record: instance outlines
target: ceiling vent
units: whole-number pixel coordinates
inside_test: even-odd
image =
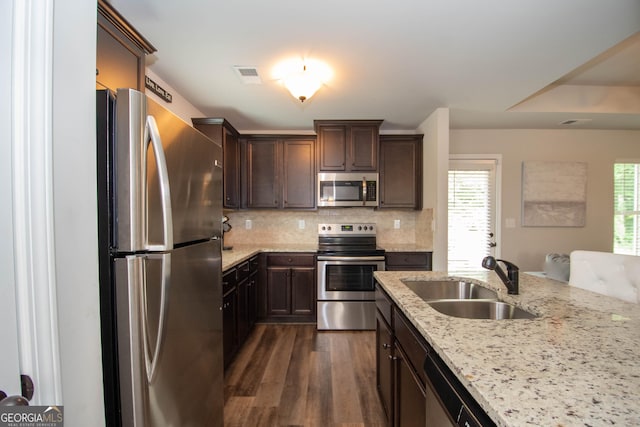
[[[234,66],[233,68],[239,77],[241,81],[245,84],[261,84],[262,81],[259,75],[256,67],[244,66]]]
[[[592,119],[569,119],[559,123],[559,125],[564,126],[572,126],[581,125],[592,121]]]

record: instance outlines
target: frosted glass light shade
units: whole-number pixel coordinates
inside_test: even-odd
[[[289,91],[293,97],[303,102],[313,96],[322,85],[323,83],[319,76],[308,70],[305,65],[302,71],[292,73],[285,77],[284,76],[283,82],[285,86]]]

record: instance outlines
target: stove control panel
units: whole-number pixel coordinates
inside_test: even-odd
[[[318,234],[321,235],[355,235],[376,236],[376,223],[331,223],[329,224],[318,224]]]

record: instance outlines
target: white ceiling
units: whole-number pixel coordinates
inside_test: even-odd
[[[148,58],[150,68],[207,116],[225,117],[241,132],[313,130],[313,119],[384,119],[382,131],[415,130],[438,106],[450,108],[452,128],[558,128],[561,121],[578,118],[592,119],[578,127],[604,129],[640,129],[640,0],[484,0],[269,0],[110,0],[119,12],[159,50]],[[334,78],[303,104],[292,98],[270,74],[276,61],[292,57],[317,58],[334,68]],[[257,67],[263,81],[261,85],[244,85],[232,67],[236,65]]]

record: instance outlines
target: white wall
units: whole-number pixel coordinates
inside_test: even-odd
[[[423,143],[423,209],[433,209],[433,271],[447,271],[447,245],[448,233],[447,208],[449,140],[449,110],[445,108],[439,108],[430,115],[418,128],[418,132],[424,134]]]
[[[151,68],[147,67],[145,72],[152,80],[172,95],[172,102],[168,103],[148,89],[145,90],[146,94],[165,108],[171,111],[191,126],[193,125],[191,119],[195,117],[205,117],[205,115],[177,92],[175,88],[170,85],[154,72]]]
[[[98,282],[96,173],[95,68],[96,46],[96,1],[56,0],[54,4],[53,67],[53,146],[55,261],[59,327],[62,387],[66,426],[104,425]]]
[[[501,257],[517,264],[523,271],[542,271],[545,254],[552,252],[567,253],[577,249],[601,251],[611,251],[613,238],[613,163],[620,158],[640,158],[640,131],[560,130],[452,130],[450,134],[450,153],[455,154],[478,154],[503,153],[502,178],[502,240]],[[587,163],[587,203],[586,226],[575,228],[521,227],[521,175],[522,161],[578,161]],[[516,228],[506,228],[504,222],[510,218],[516,219]]]

